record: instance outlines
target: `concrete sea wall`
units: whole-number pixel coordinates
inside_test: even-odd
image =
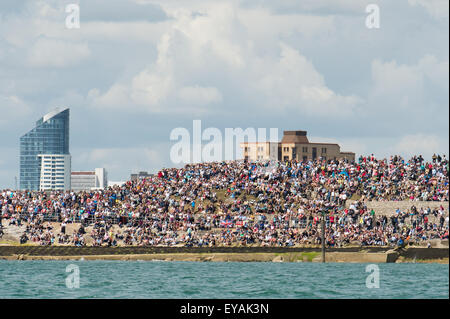
[[[154,247],[84,247],[62,246],[0,246],[0,259],[17,260],[69,260],[73,259],[96,260],[154,260],[177,261],[232,261],[247,262],[252,261],[271,262],[321,262],[321,248],[297,248],[275,247]],[[345,248],[331,248],[326,250],[326,262],[335,262],[382,263],[413,260],[442,261],[448,263],[448,248],[407,248],[399,250],[392,250],[388,247],[349,247]]]

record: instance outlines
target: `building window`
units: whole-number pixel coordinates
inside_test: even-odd
[[[248,152],[249,150],[248,146],[247,148],[246,146],[244,149],[245,152]]]
[[[307,153],[308,151],[308,147],[302,147],[302,149],[303,153]]]
[[[289,147],[284,147],[283,150],[284,152],[288,152],[289,151]]]
[[[326,154],[327,149],[326,148],[322,148],[322,154]]]

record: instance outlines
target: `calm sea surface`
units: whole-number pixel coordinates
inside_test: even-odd
[[[234,299],[239,298],[260,298],[265,299],[288,298],[422,298],[449,298],[449,266],[444,264],[377,264],[379,271],[379,288],[366,288],[367,276],[376,274],[369,270],[365,272],[368,264],[326,263],[255,263],[213,262],[207,263],[189,262],[136,261],[2,261],[0,263],[0,298],[212,298]],[[66,286],[76,284],[76,271],[65,272],[69,265],[76,265],[79,270],[79,288],[70,289]]]

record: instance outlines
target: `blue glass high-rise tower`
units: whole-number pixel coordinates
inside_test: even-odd
[[[36,126],[31,130],[20,138],[20,189],[25,190],[39,190],[41,174],[41,158],[37,155],[46,154],[51,154],[70,155],[69,150],[69,118],[70,112],[69,108],[57,108],[57,109],[45,115],[36,122]]]

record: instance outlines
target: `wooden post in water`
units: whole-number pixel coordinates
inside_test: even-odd
[[[322,235],[321,239],[322,247],[322,263],[325,263],[325,211],[322,211]]]

